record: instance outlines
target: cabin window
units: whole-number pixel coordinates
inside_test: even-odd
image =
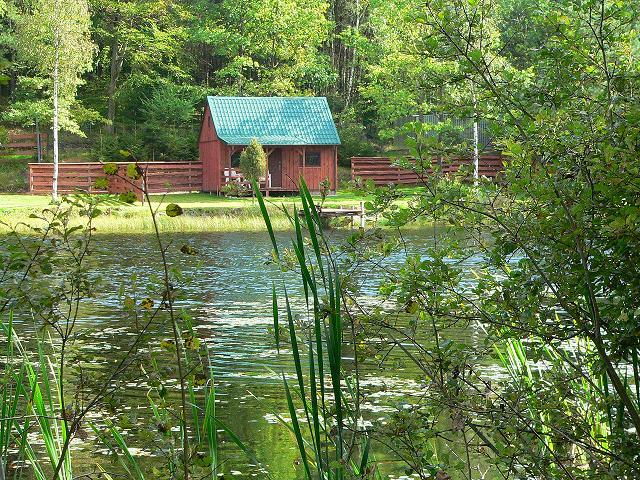
[[[317,167],[321,166],[321,153],[318,151],[307,151],[305,154],[305,165],[308,167]]]
[[[231,167],[236,168],[238,168],[240,165],[240,160],[241,152],[236,152],[231,155]]]

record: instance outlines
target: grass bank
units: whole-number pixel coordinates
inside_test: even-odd
[[[186,232],[263,231],[266,227],[256,202],[249,198],[229,198],[201,193],[193,194],[155,195],[151,197],[154,206],[159,206],[159,212],[164,212],[164,204],[175,203],[184,208],[184,215],[177,217],[169,217],[163,214],[158,217],[162,231]],[[95,226],[100,233],[143,233],[152,231],[152,223],[147,206],[137,203],[132,205],[106,206],[102,209],[104,213],[93,221]],[[51,204],[50,196],[42,196],[18,194],[1,194],[0,199],[0,220],[9,225],[15,225],[21,223],[33,224],[38,221],[28,217],[33,213],[38,213]],[[288,218],[282,211],[282,206],[292,209],[295,204],[299,204],[299,197],[273,197],[266,199],[274,229],[285,230],[291,228]],[[325,207],[353,206],[368,198],[349,192],[342,192],[326,199]],[[8,230],[6,226],[0,225],[0,232]]]

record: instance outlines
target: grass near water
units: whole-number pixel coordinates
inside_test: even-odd
[[[152,201],[161,204],[159,212],[163,212],[163,204],[176,203],[184,209],[185,214],[178,217],[158,216],[161,231],[197,232],[218,231],[264,231],[264,221],[256,201],[249,198],[229,198],[201,193],[190,194],[154,195]],[[104,214],[94,219],[94,225],[100,233],[135,233],[152,232],[153,226],[147,207],[137,203],[132,205],[121,205],[103,208]],[[51,204],[51,197],[21,194],[0,194],[0,221],[10,225],[15,225],[22,222],[32,224],[38,221],[29,218],[30,214],[39,212]],[[290,220],[279,208],[283,206],[293,207],[300,197],[273,197],[266,199],[274,230],[285,230],[291,228]],[[366,198],[350,192],[341,192],[326,199],[325,207],[354,206]],[[0,224],[0,232],[8,230],[6,226]]]

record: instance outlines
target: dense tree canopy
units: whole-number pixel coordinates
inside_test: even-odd
[[[97,53],[73,104],[73,116],[83,131],[99,135],[97,158],[118,159],[119,150],[130,150],[145,158],[193,158],[200,114],[205,94],[234,95],[326,95],[329,99],[344,140],[341,157],[372,152],[372,146],[385,147],[392,145],[400,127],[414,116],[424,114],[477,116],[501,125],[512,115],[535,115],[544,102],[558,104],[571,93],[577,103],[589,84],[605,81],[615,86],[621,68],[637,55],[637,41],[632,41],[638,24],[634,3],[604,2],[604,9],[619,16],[618,25],[589,23],[599,6],[592,2],[528,2],[503,0],[489,4],[481,1],[427,3],[416,0],[381,1],[365,0],[272,0],[211,2],[199,0],[90,0],[91,36]],[[7,0],[0,3],[0,93],[7,108],[1,119],[14,125],[32,125],[35,116],[47,123],[46,85],[39,73],[17,54],[21,45],[29,42],[28,33],[19,27],[40,2]],[[604,72],[594,63],[602,47],[590,31],[602,29],[600,38],[613,45],[613,37],[630,39],[614,53],[618,59]],[[555,85],[554,89],[539,90],[545,82]],[[158,126],[166,124],[170,127],[161,133]],[[585,77],[577,91],[575,81]],[[500,92],[501,103],[492,98]],[[473,11],[472,19],[464,14]]]
[[[138,0],[132,1],[91,0],[91,38],[96,46],[95,60],[84,78],[84,84],[73,98],[73,118],[84,132],[99,132],[101,139],[95,142],[98,158],[117,160],[120,150],[131,150],[139,157],[188,159],[196,155],[195,144],[200,111],[205,94],[236,95],[327,95],[333,100],[336,114],[357,102],[362,65],[360,31],[365,31],[369,8],[368,2],[337,2],[289,0],[229,1],[213,2],[194,0]],[[21,24],[35,30],[43,26],[33,16],[40,2],[7,1],[0,4],[1,27],[0,38],[0,84],[5,110],[2,120],[18,126],[32,126],[36,117],[45,127],[50,121],[50,107],[46,101],[46,84],[37,70],[18,54],[21,45],[29,45],[30,33]],[[356,149],[363,134],[361,129],[350,127],[357,135]],[[77,132],[73,123],[63,122],[62,126]],[[351,126],[355,114],[347,114]]]

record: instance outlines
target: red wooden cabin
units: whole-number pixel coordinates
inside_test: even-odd
[[[331,192],[337,189],[337,150],[340,140],[326,98],[322,97],[210,97],[207,100],[199,141],[200,160],[203,166],[203,191],[218,193],[226,183],[243,178],[239,169],[239,156],[254,137],[262,144],[268,156],[268,173],[261,183],[261,189],[267,192],[297,192],[300,176],[304,178],[310,190],[319,191],[321,182],[328,180]]]

